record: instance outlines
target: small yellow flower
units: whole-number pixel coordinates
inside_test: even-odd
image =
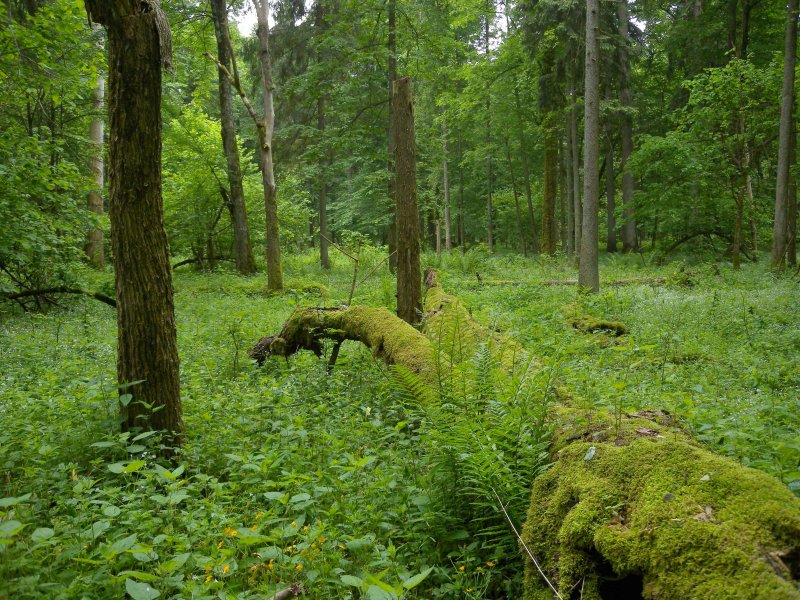
[[[208,575],[205,580],[205,584],[209,584],[213,579],[213,577],[212,575]]]
[[[489,567],[494,567],[496,564],[496,562],[494,561],[489,561],[485,564]]]
[[[232,528],[227,527],[224,529],[224,533],[229,536],[234,537],[238,535],[238,531],[237,530]]]
[[[324,543],[327,539],[326,537],[322,536],[321,535],[318,539],[319,543]]]
[[[458,570],[461,572],[462,572],[466,569],[465,568],[462,564],[462,566],[459,566]]]
[[[204,568],[204,572],[209,573],[212,569],[212,567],[211,563],[207,563]]]
[[[303,527],[303,531],[306,532],[307,532],[309,528],[308,527],[307,525]]]
[[[257,525],[254,525],[250,527],[250,530],[254,532],[256,531],[258,527]]]
[[[467,592],[471,592],[474,590],[471,588],[467,588],[466,592],[467,590]]]
[[[292,521],[290,525],[293,528],[297,528],[297,524],[296,521]]]
[[[261,512],[260,512],[255,516],[255,520],[259,520],[263,517],[263,513]]]
[[[221,549],[224,543],[224,541],[220,541],[217,545],[217,548],[220,549]]]
[[[272,570],[274,566],[274,560],[271,559],[268,564],[267,566],[269,570]]]
[[[302,563],[298,563],[295,568],[296,570],[301,571],[303,569],[303,565]]]
[[[228,564],[226,564],[223,569],[223,574],[227,574],[230,570],[230,565]]]

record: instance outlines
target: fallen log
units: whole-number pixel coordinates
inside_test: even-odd
[[[701,448],[666,415],[653,411],[623,416],[619,421],[608,415],[561,408],[556,416],[559,426],[553,445],[554,466],[533,482],[531,503],[521,538],[540,566],[526,560],[525,600],[553,599],[553,594],[542,572],[565,598],[602,599],[637,598],[659,600],[710,599],[800,600],[800,503],[784,485],[768,475]]]
[[[18,300],[26,298],[39,298],[54,294],[82,295],[92,298],[116,309],[116,300],[102,293],[77,288],[65,287],[53,287],[44,289],[30,290],[26,290],[21,292],[9,293],[3,293],[0,297],[9,300]]]
[[[279,334],[262,338],[247,353],[261,365],[270,356],[289,356],[301,350],[309,350],[320,356],[323,350],[322,341],[326,339],[338,342],[349,340],[362,342],[372,350],[373,355],[389,364],[399,364],[417,374],[429,375],[433,364],[433,352],[430,341],[418,331],[385,309],[365,306],[342,306],[329,308],[298,308],[287,320]]]

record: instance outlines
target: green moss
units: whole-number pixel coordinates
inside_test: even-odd
[[[571,326],[577,330],[584,333],[610,333],[618,337],[628,334],[627,329],[623,323],[616,321],[610,321],[602,319],[583,313],[580,307],[576,304],[570,304],[562,307],[561,311]]]
[[[583,599],[612,598],[615,592],[600,592],[611,579],[629,576],[631,584],[641,586],[643,598],[665,600],[742,598],[800,600],[798,564],[800,557],[800,503],[783,484],[767,475],[700,448],[664,414],[652,413],[624,416],[619,420],[562,408],[557,417],[562,425],[555,441],[557,459],[553,467],[534,482],[529,513],[522,538],[566,599],[574,586],[583,587]],[[526,600],[551,597],[547,586],[532,564],[526,566]]]

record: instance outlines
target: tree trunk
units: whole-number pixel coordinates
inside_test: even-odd
[[[594,292],[599,291],[598,234],[599,190],[599,45],[598,37],[599,21],[599,0],[587,0],[586,33],[584,138],[584,205],[581,234],[579,273],[579,285]]]
[[[615,198],[616,190],[615,183],[614,154],[613,139],[609,133],[608,138],[606,161],[606,189],[607,211],[607,232],[606,247],[608,252],[613,253],[617,250],[616,230],[615,209]]]
[[[326,172],[327,162],[327,150],[321,154],[319,159],[318,192],[318,208],[320,235],[320,263],[322,269],[327,270],[331,268],[329,253],[329,239],[327,209],[327,180],[328,176]],[[325,105],[325,98],[324,91],[320,88],[317,103],[317,126],[319,133],[320,141],[323,141],[326,124]],[[315,35],[320,37],[326,28],[323,0],[317,0],[315,7]],[[317,64],[322,65],[324,56],[321,47],[317,55]]]
[[[231,82],[222,68],[218,67],[218,86],[220,109],[221,135],[227,163],[227,170],[230,192],[228,209],[231,215],[234,244],[234,253],[237,271],[245,276],[255,272],[255,264],[250,241],[238,146],[236,136],[236,129],[233,113]],[[230,72],[232,57],[226,0],[210,0],[217,44],[218,62]]]
[[[402,78],[394,82],[392,99],[394,124],[396,184],[397,253],[397,313],[400,318],[412,325],[419,322],[421,315],[421,283],[419,215],[417,204],[416,175],[416,152],[414,128],[414,117],[412,93],[412,83],[410,78]]]
[[[458,138],[458,152],[459,158],[458,162],[459,182],[458,213],[458,220],[457,224],[458,230],[458,240],[463,254],[466,250],[465,227],[465,214],[464,191],[464,171],[462,163],[463,157],[461,137]]]
[[[796,162],[796,140],[797,134],[795,122],[792,119],[792,133],[790,139],[791,152],[790,153],[790,172],[788,190],[789,193],[787,207],[788,232],[787,255],[786,261],[788,266],[793,267],[797,267],[797,253],[796,249],[797,231],[797,180],[793,173]]]
[[[268,0],[253,0],[256,10],[258,24],[257,33],[259,45],[259,59],[263,93],[264,114],[262,125],[259,129],[260,141],[260,162],[264,192],[266,220],[266,253],[268,284],[268,290],[279,291],[283,289],[283,280],[281,263],[277,195],[274,175],[272,142],[274,128],[273,85],[269,39]]]
[[[745,187],[743,182],[739,189],[736,199],[735,216],[734,229],[732,239],[731,257],[733,268],[737,270],[740,268],[741,260],[741,238],[743,218],[744,196]]]
[[[542,230],[541,249],[544,254],[554,255],[556,251],[557,238],[555,217],[555,206],[557,191],[557,180],[558,138],[549,123],[551,117],[545,117],[544,146],[544,171],[542,213]]]
[[[443,162],[442,166],[443,172],[444,204],[445,251],[450,252],[452,248],[451,229],[450,182],[449,180],[448,157],[447,127],[446,122],[443,126]]]
[[[772,249],[771,254],[771,269],[780,270],[784,267],[787,251],[787,206],[790,202],[788,196],[792,129],[794,117],[794,89],[797,34],[798,0],[789,0],[786,29],[782,94],[779,139],[775,205]]]
[[[104,134],[104,123],[103,119],[105,82],[102,75],[98,74],[94,92],[93,105],[94,114],[90,124],[89,137],[91,145],[91,154],[89,164],[91,174],[94,181],[94,189],[88,194],[87,205],[89,210],[99,216],[104,215],[104,204],[102,195],[104,183],[104,161],[103,156]],[[102,229],[95,227],[88,232],[85,252],[91,263],[95,268],[101,269],[105,267],[104,244],[104,234]]]
[[[515,103],[515,111],[517,119],[518,140],[520,144],[520,153],[522,160],[524,181],[531,234],[532,250],[534,254],[538,254],[540,250],[539,239],[535,213],[533,204],[530,171],[530,163],[527,148],[527,143],[522,115],[521,103],[519,95],[519,91],[515,85],[514,89]]]
[[[623,252],[635,251],[638,246],[633,202],[634,184],[633,175],[627,167],[628,161],[633,151],[632,118],[630,112],[632,108],[632,102],[630,84],[630,71],[628,50],[629,38],[629,21],[627,0],[617,3],[619,35],[621,39],[619,50],[620,76],[620,98],[623,109],[621,116],[622,123],[621,130],[621,158],[620,169],[622,173],[622,197],[624,222],[622,229]]]
[[[388,65],[387,70],[389,105],[388,114],[387,148],[388,196],[390,202],[394,202],[396,198],[395,139],[395,123],[393,97],[393,83],[397,79],[396,52],[396,0],[388,0],[388,40],[387,44],[388,56]],[[390,220],[387,237],[389,257],[388,262],[390,272],[395,274],[398,262],[397,249],[397,226],[395,210],[395,206],[392,206]]]
[[[490,253],[494,251],[493,197],[493,189],[494,179],[492,154],[491,105],[490,95],[487,89],[486,108],[486,129],[487,159],[487,241],[488,249]],[[489,19],[490,11],[487,10],[484,16],[484,58],[488,64],[490,50],[489,43]]]
[[[564,144],[560,139],[559,144],[559,192],[558,196],[559,202],[559,229],[560,241],[562,252],[565,252],[568,246],[568,237],[569,235],[567,209],[566,205],[568,201],[566,163],[564,153]]]
[[[510,143],[508,136],[506,136],[506,150],[507,160],[511,182],[515,208],[515,212],[519,230],[521,248],[523,256],[527,256],[527,246],[525,236],[525,231],[524,222],[522,218],[521,210],[519,201],[517,185],[513,167],[513,163],[511,154]]]
[[[571,111],[565,123],[566,153],[564,160],[566,181],[567,195],[566,201],[567,207],[567,241],[566,252],[568,257],[571,258],[575,255],[575,221],[574,217],[575,211],[575,185],[573,177],[573,148],[571,130]]]
[[[120,398],[124,430],[162,430],[167,432],[166,446],[180,445],[183,430],[178,357],[171,274],[167,239],[163,224],[161,186],[161,66],[171,64],[169,24],[157,0],[142,2],[138,0],[85,0],[90,19],[105,26],[108,36],[110,142],[109,147],[109,181],[112,248],[114,255],[118,329],[117,372],[122,394]]]
[[[578,118],[576,102],[577,91],[574,88],[572,98],[573,105],[570,110],[569,120],[572,154],[571,158],[572,162],[573,196],[573,230],[574,240],[573,242],[574,254],[576,261],[580,255],[582,235],[582,217],[583,213],[582,206],[580,178],[580,150],[578,134]]]

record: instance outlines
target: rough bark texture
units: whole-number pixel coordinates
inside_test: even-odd
[[[542,230],[541,249],[543,253],[551,255],[555,254],[557,245],[557,236],[555,216],[555,207],[557,191],[557,162],[558,156],[557,137],[551,127],[545,126],[544,147],[544,170],[542,216]]]
[[[90,124],[89,137],[92,149],[89,165],[91,174],[94,181],[94,189],[88,194],[87,205],[89,210],[99,216],[104,214],[104,204],[102,195],[104,183],[104,161],[103,156],[104,134],[104,123],[102,115],[104,108],[105,81],[103,76],[98,74],[93,100],[94,115]],[[104,235],[102,229],[94,228],[88,232],[85,252],[91,263],[96,269],[105,267],[104,244]]]
[[[800,501],[778,480],[697,446],[668,415],[652,411],[614,416],[571,409],[558,409],[553,418],[559,424],[553,446],[554,465],[534,481],[529,512],[522,537],[543,570],[564,598],[580,597],[586,600],[633,598],[652,600],[718,600],[723,599],[800,600]],[[554,596],[533,563],[526,559],[525,600],[549,600]]]
[[[279,291],[283,289],[283,281],[280,251],[280,240],[277,199],[273,162],[272,140],[274,128],[273,85],[269,39],[268,0],[254,0],[258,20],[257,33],[259,44],[259,59],[263,91],[264,117],[259,129],[260,145],[260,163],[263,183],[266,219],[266,253],[268,284],[268,290]]]
[[[387,10],[388,14],[388,38],[387,42],[388,58],[387,73],[389,106],[387,140],[388,152],[387,151],[388,195],[390,203],[395,203],[395,196],[396,176],[394,159],[395,147],[393,92],[394,82],[397,78],[396,39],[396,0],[388,0]],[[388,264],[391,273],[395,273],[397,268],[397,231],[396,216],[394,212],[395,208],[392,204],[391,214],[387,237],[389,258]]]
[[[227,166],[227,172],[230,191],[228,208],[231,216],[234,244],[234,253],[237,271],[244,275],[255,273],[255,264],[250,241],[238,146],[236,136],[236,128],[233,114],[231,82],[223,67],[230,72],[232,58],[226,0],[210,0],[217,44],[218,73],[218,90],[220,109],[221,134]]]
[[[622,123],[621,130],[621,158],[620,169],[622,173],[622,195],[624,222],[622,229],[623,252],[635,251],[638,246],[633,202],[634,184],[633,174],[626,167],[633,150],[632,118],[630,112],[632,108],[632,102],[630,84],[630,72],[628,51],[629,35],[629,21],[627,1],[617,2],[617,11],[620,40],[619,51],[620,79],[620,99],[624,110],[621,116]]]
[[[86,0],[86,6],[91,19],[105,26],[108,36],[110,142],[109,147],[109,175],[110,209],[117,303],[118,338],[117,371],[119,384],[128,385],[120,392],[133,398],[122,407],[124,429],[142,428],[167,431],[173,445],[180,443],[183,427],[180,397],[179,369],[171,274],[167,241],[163,223],[161,188],[161,67],[170,63],[170,26],[157,0],[117,0]]]
[[[409,324],[419,323],[421,312],[421,284],[419,216],[417,201],[416,178],[416,150],[414,128],[414,116],[412,94],[412,83],[410,78],[395,80],[392,99],[394,122],[396,182],[397,260],[397,315]]]
[[[598,237],[599,187],[599,44],[598,36],[599,24],[599,0],[587,0],[586,35],[584,140],[584,202],[581,235],[579,274],[579,285],[595,292],[599,291]]]
[[[794,90],[797,35],[798,0],[790,0],[787,16],[781,109],[776,188],[772,250],[771,255],[771,268],[778,271],[784,267],[787,250],[787,214],[791,145],[792,125],[794,109]]]
[[[318,182],[318,210],[320,234],[319,246],[320,250],[320,263],[322,268],[328,271],[331,267],[329,253],[329,239],[327,211],[327,176],[326,169],[328,162],[327,156],[320,156]],[[317,101],[317,126],[320,138],[324,138],[324,133],[326,125],[325,102],[324,90],[320,89]],[[326,28],[325,17],[325,6],[323,0],[317,0],[315,7],[315,27],[316,35],[321,35]],[[317,58],[318,65],[323,63],[323,50],[319,48]]]

